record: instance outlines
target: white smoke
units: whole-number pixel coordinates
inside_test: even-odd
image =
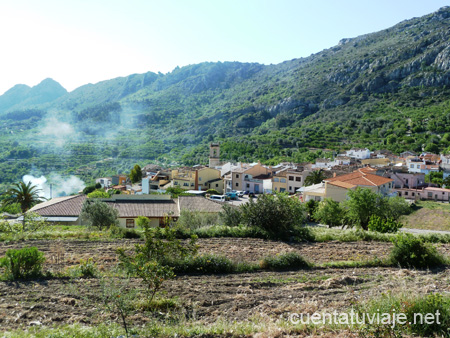
[[[31,184],[36,186],[39,191],[39,195],[48,199],[51,198],[63,196],[67,196],[72,194],[77,193],[85,188],[85,184],[82,180],[75,176],[64,177],[58,174],[51,173],[48,180],[45,176],[35,177],[32,175],[27,175],[23,176],[23,182],[27,185],[30,181]]]
[[[59,121],[59,120],[54,117],[47,119],[45,124],[41,130],[41,135],[52,138],[55,145],[62,146],[66,142],[68,138],[72,137],[75,133],[74,128],[68,123]]]

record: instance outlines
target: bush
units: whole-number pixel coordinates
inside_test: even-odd
[[[90,198],[108,198],[110,197],[109,193],[105,191],[102,189],[97,189],[87,194],[87,197]]]
[[[341,226],[345,224],[346,214],[346,210],[342,207],[340,203],[333,200],[329,198],[327,198],[320,202],[314,212],[313,217],[315,220],[330,227],[334,227]]]
[[[198,228],[215,225],[219,224],[219,215],[216,213],[208,213],[196,211],[192,211],[185,209],[183,209],[180,214],[180,216],[176,224],[178,229],[179,227],[183,228],[193,230]]]
[[[272,238],[281,239],[287,239],[295,235],[295,230],[305,222],[305,210],[301,202],[295,198],[291,198],[286,194],[269,195],[265,194],[258,197],[255,203],[254,199],[250,199],[248,203],[242,204],[240,207],[242,214],[242,220],[247,226],[260,228],[267,232]]]
[[[202,255],[186,257],[181,260],[170,260],[166,263],[173,267],[175,272],[182,273],[193,273],[197,272],[206,273],[230,273],[234,271],[234,265],[231,260],[225,257],[212,254],[206,254]]]
[[[393,247],[390,255],[391,263],[400,267],[413,268],[432,268],[444,265],[446,262],[445,258],[441,255],[433,245],[429,243],[425,243],[421,238],[416,237],[411,234],[399,234],[392,240],[395,247]]]
[[[403,227],[403,225],[399,222],[391,218],[387,219],[384,219],[378,216],[374,215],[372,215],[369,221],[368,228],[368,230],[383,233],[394,233],[398,232],[399,229]]]
[[[274,271],[294,270],[299,269],[309,268],[310,264],[301,256],[295,252],[290,252],[284,254],[273,256],[269,256],[265,258],[261,261],[260,266],[262,269],[266,269]]]
[[[35,247],[28,247],[30,248],[12,249],[7,250],[5,256],[0,259],[0,267],[5,268],[4,275],[7,279],[17,280],[18,279],[26,279],[42,276],[42,266],[45,260],[44,254]]]
[[[223,211],[219,214],[225,226],[234,227],[239,226],[239,225],[242,221],[242,214],[239,208],[234,207],[228,204],[224,204],[223,207]]]
[[[92,258],[87,259],[89,260],[85,260],[81,259],[79,265],[75,267],[70,269],[72,277],[91,278],[96,277],[98,274],[97,264],[94,262]]]
[[[197,248],[195,235],[191,239],[191,241],[183,244],[175,238],[176,230],[169,228],[154,228],[146,227],[144,233],[146,242],[142,245],[137,243],[133,254],[128,254],[123,247],[117,250],[119,257],[120,264],[127,272],[131,276],[135,276],[141,279],[145,289],[145,293],[149,302],[151,302],[158,291],[161,287],[164,281],[174,278],[173,268],[166,263],[171,260],[180,260],[196,253]]]
[[[206,194],[215,195],[220,195],[220,194],[217,190],[213,189],[208,189],[206,192]]]
[[[117,238],[134,239],[138,239],[142,238],[141,234],[134,229],[130,229],[119,227],[121,226],[114,225],[110,227],[110,232],[112,237]]]
[[[357,304],[356,308],[360,319],[363,315],[371,317],[381,313],[403,313],[406,317],[406,324],[396,323],[395,327],[392,327],[392,323],[384,324],[375,321],[375,323],[366,323],[362,328],[362,337],[403,337],[404,333],[414,334],[423,337],[450,337],[449,333],[447,329],[450,325],[450,299],[439,294],[429,294],[424,296],[398,295],[394,295],[390,292],[382,295],[379,299],[371,300],[365,304]],[[420,320],[427,314],[435,314],[439,310],[439,325],[436,320],[428,323]]]

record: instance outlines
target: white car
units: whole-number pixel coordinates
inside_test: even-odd
[[[237,191],[238,198],[239,197],[243,197],[244,195],[244,191]]]

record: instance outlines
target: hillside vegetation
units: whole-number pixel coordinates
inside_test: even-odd
[[[190,164],[206,162],[208,141],[221,141],[221,157],[228,160],[261,160],[271,164],[281,160],[305,161],[320,155],[308,152],[308,148],[325,148],[338,151],[355,146],[365,146],[375,149],[387,148],[395,152],[410,150],[445,151],[450,145],[450,135],[447,131],[450,120],[450,8],[445,7],[429,15],[405,21],[383,31],[340,41],[338,45],[306,58],[295,59],[275,65],[232,62],[204,63],[178,68],[167,74],[146,73],[85,85],[69,93],[50,78],[33,88],[19,84],[0,97],[0,184],[12,182],[27,173],[46,174],[53,171],[81,175],[84,179],[129,170],[133,164],[155,161]]]

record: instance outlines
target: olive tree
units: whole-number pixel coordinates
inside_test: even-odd
[[[97,199],[87,199],[83,204],[81,214],[81,218],[87,222],[91,226],[96,227],[101,230],[106,229],[110,227],[118,224],[118,211],[106,203]]]

